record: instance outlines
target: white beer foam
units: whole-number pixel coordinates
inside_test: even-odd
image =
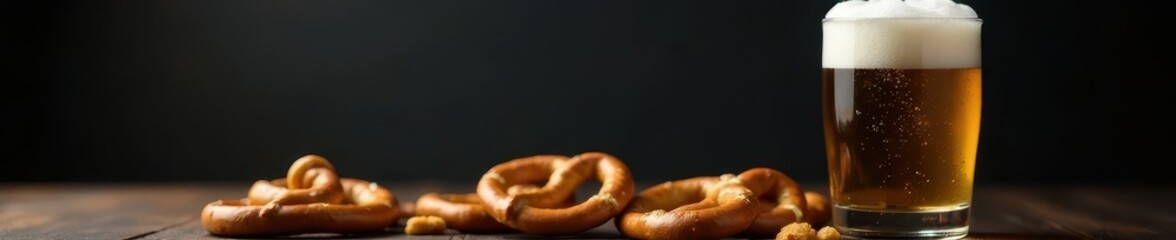
[[[956,3],[951,0],[865,0],[849,0],[837,4],[827,12],[826,18],[939,18],[978,18],[977,13],[970,7],[966,5]]]
[[[970,7],[947,0],[850,0],[838,4],[829,11],[823,24],[823,68],[912,68],[931,69],[980,67],[980,31],[981,21],[977,20],[977,14]]]

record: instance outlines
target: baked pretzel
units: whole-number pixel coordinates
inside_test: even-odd
[[[728,174],[719,177],[697,177],[663,183],[643,190],[615,221],[617,229],[629,238],[646,239],[717,239],[734,235],[742,231],[752,224],[758,214],[757,199],[747,187],[734,175]]]
[[[265,180],[258,180],[249,191],[248,196],[250,205],[261,205],[272,204],[271,208],[276,205],[289,204],[326,203],[337,204],[342,203],[344,197],[341,184],[333,166],[325,158],[311,154],[298,159],[290,166],[284,186],[279,187]]]
[[[758,167],[750,169],[738,175],[738,179],[751,190],[758,201],[759,213],[755,221],[740,234],[756,238],[766,238],[775,236],[781,228],[791,223],[803,221],[807,204],[805,194],[797,182],[779,171],[769,168]]]
[[[831,209],[832,208],[831,203],[827,197],[815,192],[805,192],[806,204],[805,221],[815,225],[822,225],[830,219],[832,214]]]
[[[330,164],[320,157],[311,155],[295,161],[289,174],[290,178],[256,182],[245,199],[215,201],[206,205],[201,215],[201,222],[205,230],[214,235],[236,237],[258,237],[292,235],[306,233],[347,233],[380,231],[396,223],[399,213],[397,200],[390,191],[373,183],[356,179],[338,178]],[[296,185],[304,188],[292,188]]]
[[[604,153],[590,152],[578,155],[569,159],[563,156],[543,155],[517,159],[496,165],[483,175],[477,187],[477,193],[487,208],[487,212],[499,222],[525,233],[541,235],[566,235],[582,232],[600,225],[622,211],[632,198],[635,186],[628,167],[616,157]],[[594,177],[602,183],[599,192],[584,202],[568,207],[563,207],[565,200],[573,195],[576,187],[590,177]],[[537,188],[529,184],[544,184]]]
[[[490,233],[511,231],[510,227],[498,222],[487,213],[481,199],[475,194],[449,194],[427,193],[419,198],[415,205],[416,208],[414,214],[422,216],[430,215],[439,217],[445,220],[447,227],[457,230],[464,233]]]
[[[426,193],[420,197],[414,205],[415,210],[414,214],[436,216],[445,220],[448,227],[464,233],[496,233],[513,231],[510,227],[499,222],[488,214],[482,200],[476,193],[462,194],[450,194]],[[569,195],[560,207],[568,207],[576,204],[574,195]],[[507,190],[518,192],[529,191],[539,187],[514,187]]]
[[[796,182],[779,171],[768,168],[752,168],[737,176],[728,174],[720,177],[699,177],[670,182],[652,187],[641,192],[630,206],[616,219],[617,228],[628,237],[646,239],[707,239],[728,237],[737,234],[758,238],[775,236],[784,226],[794,222],[811,221],[823,222],[829,218],[830,213],[827,199],[816,193],[805,193]],[[729,197],[723,198],[723,191],[727,191]],[[815,201],[815,206],[808,201]]]

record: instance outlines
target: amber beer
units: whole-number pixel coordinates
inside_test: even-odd
[[[956,68],[952,69],[823,69],[823,77],[825,133],[834,200],[844,206],[881,210],[918,211],[965,206],[970,202],[977,146],[981,105],[981,68]]]
[[[959,238],[967,234],[981,113],[981,79],[979,35],[980,20],[974,19],[826,19],[824,23],[825,35],[823,55],[823,120],[832,196],[835,207],[833,224],[849,237],[914,237]]]

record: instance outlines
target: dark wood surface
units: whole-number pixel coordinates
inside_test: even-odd
[[[202,229],[199,222],[199,212],[206,203],[219,199],[242,198],[248,187],[248,183],[232,184],[92,184],[0,183],[0,239],[216,239]],[[1007,186],[982,187],[975,194],[970,239],[1176,239],[1176,192],[1175,188],[1151,187],[1073,186],[1047,187]],[[541,238],[517,234],[493,235],[462,235],[455,232],[442,236],[405,236],[401,227],[391,227],[384,233],[372,235],[303,235],[294,238],[423,239],[500,239]],[[380,182],[395,193],[401,202],[412,201],[424,191],[465,192],[473,190],[473,186],[435,183],[400,183]],[[611,239],[621,237],[610,222],[580,235],[565,238]],[[821,185],[806,185],[807,189],[825,192],[826,188]],[[588,185],[580,191],[592,191]]]

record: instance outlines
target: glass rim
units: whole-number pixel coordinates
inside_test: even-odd
[[[905,20],[955,20],[968,21],[983,22],[983,19],[978,17],[976,18],[960,18],[938,17],[899,17],[889,18],[867,17],[862,17],[858,18],[823,18],[821,22],[840,21],[853,21],[876,20],[881,20],[885,21],[896,20],[900,21]]]

